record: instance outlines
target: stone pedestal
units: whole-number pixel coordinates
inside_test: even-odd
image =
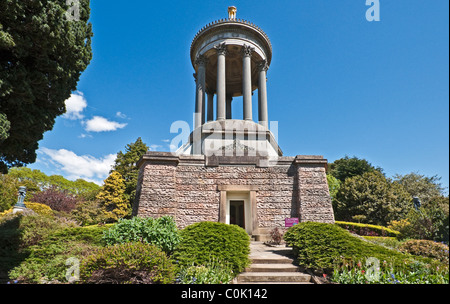
[[[320,156],[279,157],[271,160],[261,156],[245,156],[237,157],[194,155],[175,155],[165,152],[147,152],[138,163],[140,170],[136,198],[133,208],[133,214],[142,217],[158,217],[166,215],[173,216],[180,228],[200,221],[216,221],[230,223],[232,215],[230,211],[230,200],[242,200],[245,205],[244,211],[248,220],[244,223],[246,231],[253,235],[267,234],[273,227],[284,227],[285,218],[299,217],[300,221],[335,222],[326,177],[326,169],[327,161]]]

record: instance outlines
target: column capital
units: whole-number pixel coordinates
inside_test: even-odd
[[[258,65],[258,70],[259,72],[264,71],[266,71],[266,73],[269,68],[269,64],[268,66],[267,60],[263,60],[259,62]]]
[[[214,46],[214,47],[216,50],[219,56],[220,55],[226,55],[227,51],[227,48],[225,42],[219,44]]]
[[[242,54],[244,57],[247,56],[251,56],[255,49],[249,45],[245,45],[245,43],[242,48]]]
[[[203,65],[204,66],[208,62],[208,58],[206,56],[202,55],[198,55],[194,62],[194,64],[199,66]]]

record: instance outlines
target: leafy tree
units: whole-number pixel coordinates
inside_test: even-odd
[[[70,218],[76,221],[83,226],[96,224],[105,222],[103,211],[102,213],[100,202],[97,200],[88,200],[84,201],[80,201],[75,208],[70,214]]]
[[[97,198],[100,202],[102,211],[107,222],[113,222],[128,215],[131,211],[129,206],[124,196],[125,188],[125,182],[121,174],[117,171],[113,171],[107,178],[104,182],[104,184],[101,190],[97,196]]]
[[[57,211],[70,212],[74,209],[79,201],[76,196],[72,195],[66,191],[59,191],[56,187],[52,187],[33,195],[31,201],[49,206],[53,210]]]
[[[139,171],[137,163],[144,154],[148,151],[149,147],[144,143],[140,137],[133,143],[128,144],[125,148],[125,153],[121,152],[123,151],[118,152],[114,167],[112,171],[116,171],[120,173],[123,177],[125,181],[125,195],[128,202],[131,207],[133,203],[135,198],[135,196]]]
[[[90,15],[89,0],[79,0],[79,9],[73,18],[68,18],[65,13],[70,12],[69,7],[64,0],[1,0],[0,5],[0,172],[6,173],[8,168],[34,162],[36,158],[36,150],[44,132],[52,129],[55,122],[55,118],[65,112],[65,101],[76,88],[77,83],[81,74],[87,67],[92,57],[91,43],[92,27],[88,21]]]
[[[336,194],[340,187],[341,183],[339,180],[330,174],[327,174],[326,177],[327,177],[327,181],[331,198],[333,200]]]
[[[6,139],[9,135],[10,123],[7,119],[6,115],[0,113],[0,143]]]
[[[74,195],[81,196],[85,199],[89,197],[95,196],[100,188],[97,184],[80,179],[73,181],[68,180],[62,176],[58,175],[53,175],[49,176],[39,170],[23,167],[19,168],[10,168],[8,175],[14,177],[27,187],[27,191],[29,194],[50,188],[54,188],[59,191],[66,191]],[[95,195],[91,194],[95,192]]]
[[[329,174],[330,174],[342,182],[346,181],[345,179],[364,174],[364,173],[377,171],[381,173],[383,170],[379,167],[375,167],[371,165],[368,161],[364,159],[360,159],[355,156],[351,158],[345,155],[345,157],[334,161],[333,163],[329,164]]]
[[[393,220],[404,218],[412,206],[412,200],[409,194],[399,183],[391,181],[378,171],[377,170],[369,172],[346,179],[336,194],[333,206],[335,211],[336,220],[351,221],[354,216],[361,215],[366,217],[359,217],[362,222],[371,224],[384,225]]]
[[[425,175],[421,175],[413,172],[405,175],[395,175],[394,178],[398,183],[402,185],[405,189],[412,197],[416,196],[420,199],[421,203],[426,204],[439,197],[443,195],[443,191],[446,189],[438,182],[442,179],[436,175],[431,177],[426,177]]]
[[[7,210],[14,205],[17,201],[17,196],[19,184],[17,180],[17,179],[14,178],[8,175],[0,174],[0,212]]]

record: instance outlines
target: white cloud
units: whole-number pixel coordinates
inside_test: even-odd
[[[127,118],[127,115],[119,111],[116,113],[116,117],[123,118],[123,119]]]
[[[66,113],[61,117],[72,120],[82,119],[85,116],[82,114],[83,110],[87,107],[87,102],[85,98],[84,97],[82,92],[78,92],[71,94],[71,95],[65,102],[66,109]]]
[[[98,116],[94,116],[93,118],[84,122],[85,124],[85,130],[89,132],[97,132],[114,131],[118,129],[124,128],[127,124],[125,123],[120,123],[112,121],[109,120],[103,117]]]
[[[108,176],[116,158],[116,154],[111,154],[98,158],[88,155],[78,155],[71,151],[64,149],[54,150],[56,149],[49,149],[44,147],[39,149],[39,151],[50,157],[50,161],[60,170],[64,172],[65,177],[71,180],[75,180],[80,178],[85,180],[94,182],[100,185],[102,184],[104,179]]]
[[[149,147],[149,151],[155,151],[159,149],[159,148],[163,148],[161,147],[163,146],[155,144],[151,144]]]

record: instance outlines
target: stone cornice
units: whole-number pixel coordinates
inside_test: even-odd
[[[240,19],[221,19],[210,23],[200,29],[194,37],[192,41],[190,50],[192,59],[194,49],[200,38],[211,33],[223,31],[225,29],[231,32],[237,29],[246,30],[252,32],[266,45],[268,53],[270,54],[266,54],[268,59],[268,64],[270,65],[272,50],[272,46],[269,38],[265,32],[260,28],[256,25],[246,20]]]

